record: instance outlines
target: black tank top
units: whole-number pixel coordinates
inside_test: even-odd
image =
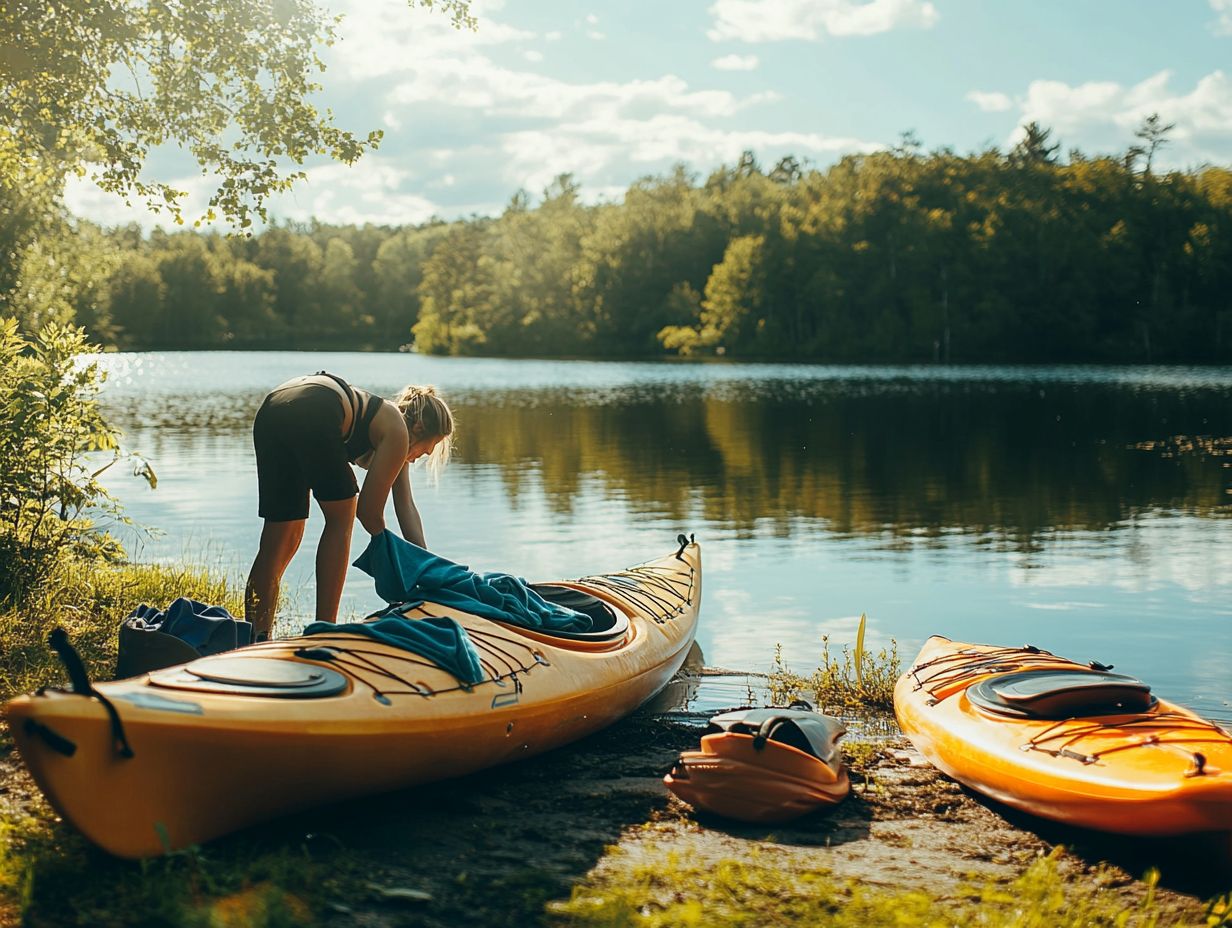
[[[369,434],[369,427],[383,400],[365,391],[357,390],[341,378],[324,370],[316,372],[318,376],[327,376],[339,385],[346,395],[350,404],[352,415],[351,429],[343,439],[348,459],[352,463],[373,449]]]

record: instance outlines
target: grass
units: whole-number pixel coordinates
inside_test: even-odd
[[[861,616],[854,647],[843,646],[838,656],[832,655],[829,636],[822,636],[822,653],[819,667],[806,677],[790,670],[783,661],[781,645],[776,645],[774,664],[768,678],[771,699],[775,705],[785,705],[797,698],[808,698],[822,712],[868,709],[893,711],[893,690],[902,670],[896,642],[892,639],[889,647],[873,653],[863,647],[866,618]]]
[[[0,925],[12,917],[24,924],[139,925],[279,926],[309,923],[294,888],[304,881],[284,879],[305,870],[296,853],[286,851],[226,866],[194,854],[178,855],[137,867],[106,857],[68,829],[57,827],[54,813],[39,801],[35,816],[0,803]],[[25,604],[0,609],[0,702],[45,685],[67,685],[63,667],[46,642],[51,629],[64,627],[93,679],[106,680],[114,676],[118,629],[125,616],[142,602],[162,608],[181,595],[224,606],[241,615],[242,595],[219,571],[156,565],[80,561],[64,557]],[[68,921],[63,898],[67,886],[71,886],[75,921]],[[0,753],[11,746],[11,736],[5,726],[0,735]]]
[[[362,892],[364,874],[342,849],[291,842],[282,847],[230,846],[224,850],[189,850],[138,863],[117,860],[93,848],[69,829],[55,826],[52,815],[0,822],[0,925],[6,917],[32,928],[133,926],[147,928],[285,928],[314,925],[335,899],[353,899]]]
[[[1146,895],[1134,903],[1097,884],[1076,886],[1068,882],[1058,864],[1059,851],[1037,860],[1016,880],[1009,884],[965,885],[943,899],[921,891],[880,891],[837,880],[824,870],[786,870],[762,859],[758,853],[700,865],[683,862],[676,854],[654,848],[636,855],[618,848],[568,900],[548,907],[553,924],[566,928],[688,928],[693,925],[720,928],[760,928],[764,926],[826,925],[830,928],[948,928],[957,924],[990,928],[1159,928],[1182,923],[1155,905],[1153,876],[1148,875]],[[1207,920],[1210,927],[1227,923]]]
[[[242,594],[220,572],[172,566],[78,561],[65,558],[40,588],[20,607],[10,606],[0,611],[0,701],[45,685],[60,685],[66,680],[61,663],[47,645],[47,635],[57,626],[64,627],[93,679],[106,680],[114,676],[118,630],[123,619],[138,605],[144,603],[163,608],[179,596],[187,596],[206,603],[224,605],[235,615],[242,615]]]

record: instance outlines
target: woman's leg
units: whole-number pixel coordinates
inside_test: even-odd
[[[317,597],[316,616],[318,621],[335,622],[348,566],[351,536],[356,515],[357,498],[353,496],[345,499],[330,501],[317,501],[325,517],[325,526],[318,546],[316,560]]]
[[[307,520],[279,521],[265,520],[258,552],[250,571],[245,594],[245,617],[253,626],[254,641],[258,636],[268,636],[272,630],[282,576],[301,543]]]

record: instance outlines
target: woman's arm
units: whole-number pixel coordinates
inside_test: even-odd
[[[400,471],[404,468],[409,447],[409,438],[400,413],[391,404],[385,404],[374,417],[369,434],[375,446],[367,463],[367,472],[358,498],[357,517],[365,529],[373,536],[385,530],[384,509],[392,487]]]
[[[410,464],[404,464],[396,478],[392,490],[395,512],[403,537],[422,548],[427,549],[421,517],[413,500],[409,472]]]

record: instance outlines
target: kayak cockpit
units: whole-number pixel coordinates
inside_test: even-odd
[[[624,639],[629,631],[629,617],[588,592],[573,587],[556,584],[532,584],[531,589],[550,603],[569,608],[586,615],[591,619],[591,627],[583,632],[544,627],[534,628],[534,632],[545,637],[576,641],[608,643]]]
[[[1043,670],[1029,670],[991,676],[969,687],[965,694],[976,708],[994,715],[1025,719],[1052,720],[1149,712],[1156,704],[1148,685],[1132,677],[1084,668],[1055,668]]]

